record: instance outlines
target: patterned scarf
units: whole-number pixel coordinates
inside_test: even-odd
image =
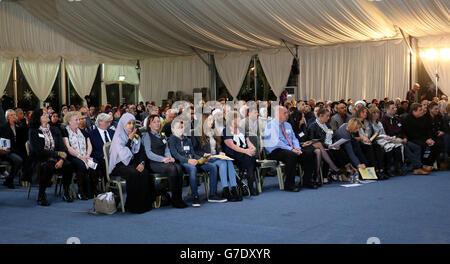
[[[55,148],[55,143],[51,133],[49,124],[47,124],[47,127],[42,127],[42,126],[38,129],[43,133],[44,137],[45,143],[44,149],[47,150],[52,150],[52,152]]]
[[[85,156],[87,152],[86,141],[86,140],[80,129],[77,128],[77,129],[76,133],[71,130],[69,126],[66,126],[66,130],[68,131],[68,136],[69,142],[71,147],[75,149],[76,152],[83,156]]]

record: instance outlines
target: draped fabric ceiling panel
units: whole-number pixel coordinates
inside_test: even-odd
[[[0,91],[2,91],[5,89],[8,82],[10,78],[13,61],[13,59],[9,58],[5,58],[1,56],[0,57]]]
[[[414,37],[450,34],[450,0],[387,0],[379,1],[357,0],[232,0],[84,0],[80,2],[70,2],[66,0],[23,0],[11,2],[4,1],[0,3],[0,57],[20,56],[30,58],[44,57],[49,60],[61,56],[67,59],[76,59],[81,61],[103,63],[110,61],[128,61],[114,64],[131,65],[137,60],[150,60],[156,57],[188,57],[194,54],[193,47],[200,52],[221,53],[250,51],[256,53],[266,50],[284,48],[283,39],[291,46],[297,45],[308,50],[311,46],[324,46],[322,52],[330,45],[364,41],[400,38],[398,27]],[[152,64],[148,62],[141,72],[142,76],[150,76],[161,79],[151,81],[158,86],[148,85],[150,81],[147,77],[140,92],[147,95],[159,94],[155,100],[164,98],[161,91],[142,91],[156,87],[169,87],[171,80],[165,79],[160,75],[156,76],[146,72]],[[310,89],[333,89],[333,87],[314,86]],[[200,79],[191,83],[206,83],[200,73]],[[192,89],[191,85],[173,89]],[[346,74],[338,69],[332,74]],[[347,56],[354,56],[356,53],[342,53]],[[191,71],[180,71],[190,75]],[[179,71],[174,68],[168,71]],[[187,78],[179,75],[179,79]]]
[[[417,37],[450,33],[449,14],[450,0],[393,0],[373,1],[361,0],[357,1],[345,0],[286,0],[282,1],[264,0],[128,0],[86,0],[79,2],[71,2],[64,0],[41,0],[39,1],[18,1],[24,8],[68,38],[90,50],[104,56],[125,59],[139,59],[158,56],[188,55],[193,53],[191,47],[210,52],[239,51],[282,47],[281,38],[292,44],[305,45],[324,45],[356,41],[364,41],[385,38],[400,37],[394,25],[402,28],[406,32]]]

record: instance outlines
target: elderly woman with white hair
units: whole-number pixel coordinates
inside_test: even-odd
[[[6,111],[5,116],[7,122],[5,125],[1,126],[0,135],[2,139],[2,149],[0,149],[0,160],[9,162],[11,166],[11,170],[9,175],[3,184],[4,185],[11,189],[15,188],[13,183],[14,179],[23,163],[23,159],[18,155],[18,150],[19,142],[17,141],[17,137],[16,124],[17,116],[15,111],[11,109]],[[10,143],[6,146],[4,146],[4,142],[8,141]]]
[[[91,178],[91,184],[93,188],[94,195],[98,194],[96,187],[98,183],[98,179],[101,178],[105,180],[106,173],[105,172],[105,163],[103,149],[104,144],[111,141],[114,135],[114,131],[110,128],[112,120],[112,116],[105,113],[101,113],[97,116],[95,124],[96,128],[90,131],[89,135],[92,146],[92,153],[91,155],[94,161],[94,162],[98,164],[96,169]]]
[[[89,169],[95,169],[95,165],[91,157],[92,147],[89,137],[89,135],[86,131],[79,129],[80,120],[81,116],[80,112],[72,111],[65,115],[64,120],[65,128],[61,130],[63,141],[69,153],[68,158],[72,164],[76,173],[78,186],[79,198],[86,201],[89,197],[93,197],[92,193],[89,193]]]

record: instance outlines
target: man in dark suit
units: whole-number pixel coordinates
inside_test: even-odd
[[[7,123],[0,128],[0,136],[2,141],[0,144],[4,142],[4,140],[9,140],[11,146],[1,146],[0,153],[0,159],[4,161],[8,161],[11,166],[11,170],[8,176],[3,184],[4,185],[11,189],[14,189],[14,185],[13,181],[23,163],[23,159],[18,155],[17,150],[18,145],[17,141],[16,124],[17,116],[15,111],[11,109],[6,111],[5,116]]]
[[[98,184],[98,179],[100,178],[105,179],[105,163],[103,149],[104,144],[113,140],[114,130],[109,129],[111,122],[111,118],[109,114],[102,113],[97,116],[96,123],[96,128],[89,132],[91,143],[93,148],[92,152],[92,156],[94,160],[98,165],[92,178],[92,186],[96,187]],[[98,194],[97,190],[94,188],[94,194]]]

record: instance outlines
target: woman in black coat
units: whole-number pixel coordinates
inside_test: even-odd
[[[73,200],[69,193],[69,189],[72,179],[73,170],[70,162],[66,160],[67,154],[59,129],[49,125],[49,115],[41,109],[38,109],[31,114],[29,135],[30,149],[30,159],[38,169],[39,185],[38,204],[42,206],[50,206],[45,193],[45,189],[51,185],[51,179],[54,173],[57,172],[61,173],[63,177],[63,187],[64,191],[63,200],[67,202],[72,202]]]

